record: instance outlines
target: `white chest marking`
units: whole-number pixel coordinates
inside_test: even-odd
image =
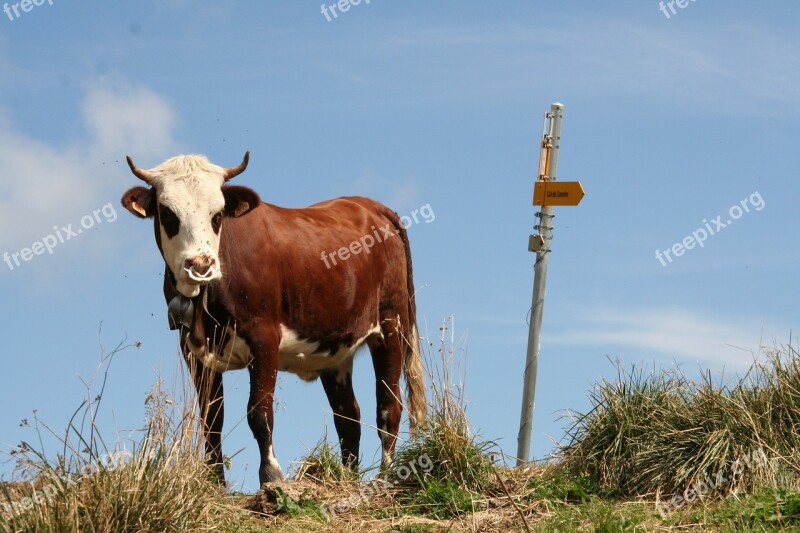
[[[371,327],[364,336],[357,340],[350,346],[342,346],[334,354],[327,351],[318,352],[319,342],[313,342],[299,338],[297,333],[281,324],[281,339],[279,349],[279,369],[291,372],[297,375],[302,379],[311,381],[317,378],[325,370],[337,368],[351,359],[354,354],[367,338],[374,334],[380,333],[380,329],[377,324]]]
[[[245,341],[237,335],[235,328],[230,327],[226,327],[222,338],[215,342],[214,339],[209,339],[208,346],[208,351],[204,353],[203,348],[196,347],[192,344],[190,339],[188,339],[188,344],[192,352],[200,361],[205,367],[216,372],[224,372],[230,370],[238,370],[247,368],[252,359],[252,355],[249,347]]]
[[[351,346],[341,346],[334,354],[327,351],[317,351],[320,343],[299,338],[296,332],[281,324],[281,338],[279,348],[279,370],[292,372],[302,379],[310,381],[317,379],[324,370],[347,367],[356,351],[363,345],[367,338],[374,334],[380,334],[380,326],[374,325],[366,333]],[[194,346],[188,338],[189,347],[196,358],[207,368],[217,372],[222,372],[247,368],[253,357],[248,344],[240,337],[232,327],[226,327],[220,343],[209,339],[208,350]]]

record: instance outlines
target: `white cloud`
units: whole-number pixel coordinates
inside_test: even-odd
[[[172,151],[175,147],[173,132],[176,120],[173,112],[167,102],[161,97],[145,87],[117,87],[103,85],[89,89],[82,107],[88,131],[93,142],[91,148],[97,157],[106,157],[123,154],[134,154],[138,157],[164,156]]]
[[[147,88],[132,86],[122,81],[101,80],[89,86],[83,101],[80,105],[86,133],[85,137],[59,140],[52,143],[28,136],[17,129],[8,118],[0,114],[0,175],[4,178],[0,198],[0,251],[13,252],[51,233],[54,225],[65,225],[111,201],[116,205],[126,184],[124,176],[128,171],[124,161],[125,154],[130,153],[143,161],[158,161],[178,150],[174,135],[175,115],[164,99]]]
[[[790,331],[777,329],[767,332],[761,322],[743,319],[723,320],[709,317],[694,311],[678,309],[645,309],[624,311],[613,309],[600,309],[590,315],[578,317],[568,333],[553,335],[544,335],[546,342],[573,345],[596,345],[607,351],[618,348],[628,348],[638,355],[649,358],[657,354],[681,362],[700,362],[724,365],[733,368],[747,367],[759,353],[762,345],[772,345],[772,338],[766,334],[782,335]]]

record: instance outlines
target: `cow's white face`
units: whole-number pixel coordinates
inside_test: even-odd
[[[151,188],[136,187],[126,192],[122,200],[123,205],[135,215],[143,218],[155,216],[157,239],[163,258],[175,277],[178,291],[186,297],[198,296],[201,286],[223,277],[219,256],[220,234],[224,216],[238,217],[258,206],[260,200],[253,190],[242,187],[223,186],[224,182],[243,171],[249,159],[249,151],[240,167],[225,169],[211,163],[203,156],[177,156],[148,171],[139,169],[129,160],[133,173],[149,184]]]
[[[221,275],[218,253],[221,225],[225,202],[221,189],[223,181],[222,169],[217,166],[218,172],[197,170],[187,175],[164,175],[153,180],[152,184],[156,191],[161,250],[165,261],[175,275],[178,291],[188,297],[196,296],[202,284],[219,279]]]

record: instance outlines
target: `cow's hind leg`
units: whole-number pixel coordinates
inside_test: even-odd
[[[189,353],[185,352],[184,356],[193,379],[196,389],[205,444],[207,461],[217,482],[225,484],[222,448],[222,433],[224,418],[223,384],[222,375],[206,368],[201,364]]]
[[[337,369],[325,372],[320,377],[334,415],[334,422],[339,440],[343,464],[357,470],[359,457],[359,446],[361,433],[360,416],[360,409],[354,394],[352,383],[352,373],[353,361],[351,357]]]
[[[399,431],[402,411],[400,388],[400,379],[402,371],[403,349],[403,337],[397,325],[398,316],[383,319],[381,325],[382,336],[375,335],[368,340],[375,372],[376,380],[377,418],[376,422],[380,439],[382,444],[382,465],[385,469],[391,466],[396,442]]]

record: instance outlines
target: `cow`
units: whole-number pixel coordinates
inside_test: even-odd
[[[288,371],[310,382],[319,377],[333,412],[343,463],[356,469],[359,461],[360,411],[352,386],[353,358],[361,346],[369,347],[376,379],[377,426],[382,448],[382,466],[390,467],[400,426],[402,408],[400,382],[402,372],[406,382],[406,403],[412,432],[425,419],[426,409],[424,372],[420,357],[411,256],[407,233],[397,214],[379,202],[363,197],[341,197],[294,210],[266,203],[250,188],[226,184],[249,166],[249,150],[237,167],[221,168],[200,155],[178,155],[149,170],[138,168],[128,155],[127,162],[133,174],[148,185],[133,187],[122,195],[121,204],[139,219],[153,218],[156,243],[165,263],[164,291],[171,328],[180,330],[180,346],[196,387],[207,460],[215,477],[224,484],[222,445],[223,407],[223,372],[247,368],[251,385],[246,417],[260,451],[259,483],[278,481],[284,477],[273,448],[273,402],[278,370]]]

